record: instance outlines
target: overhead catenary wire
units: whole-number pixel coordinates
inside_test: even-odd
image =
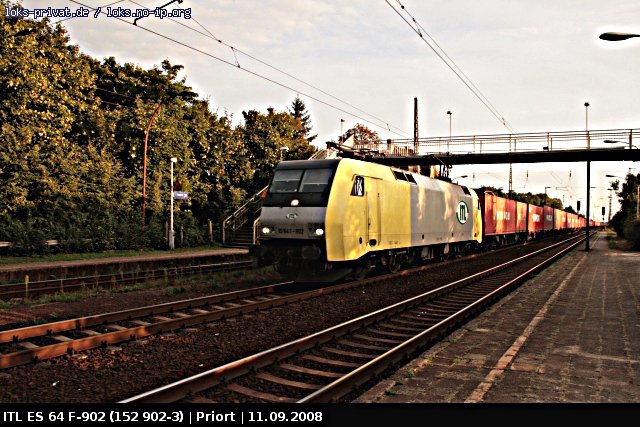
[[[171,17],[165,18],[192,31],[214,40],[220,44],[229,48],[233,54],[236,62],[235,67],[242,68],[236,54],[238,53],[282,74],[339,102],[381,123],[385,123],[385,126],[375,125],[386,130],[396,129],[400,133],[393,132],[409,138],[409,135],[400,128],[394,125],[389,124],[387,121],[360,108],[304,80],[303,80],[280,68],[270,64],[265,61],[238,48],[222,40],[214,34],[196,19],[192,16],[191,20],[195,22],[198,26],[202,28],[203,32]],[[145,6],[133,0],[126,0],[140,7],[145,7]]]
[[[408,19],[387,0],[385,1],[409,26],[433,51],[462,82],[499,121],[504,126],[512,133],[516,133],[503,116],[488,100],[480,91],[477,87],[446,53],[425,30],[410,13],[399,0],[395,0],[400,6],[402,10],[406,13],[415,24],[415,28]],[[437,49],[424,37],[423,33],[439,48]]]
[[[167,40],[216,60],[281,87],[300,94],[331,108],[375,126],[381,128],[385,129],[397,135],[406,136],[390,129],[389,125],[385,122],[383,126],[359,115],[330,103],[317,97],[296,89],[286,84],[280,82],[244,67],[238,65],[191,45],[148,28],[133,23],[119,17],[111,17],[111,19],[115,19],[133,26]],[[87,8],[94,11],[98,11],[101,15],[106,13],[82,2],[75,0],[69,0],[73,3]]]
[[[564,185],[563,179],[558,176],[557,175],[554,171],[550,170],[549,169],[549,173],[561,186],[565,186]]]

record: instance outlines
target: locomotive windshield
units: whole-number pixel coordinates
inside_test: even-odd
[[[333,179],[341,159],[324,159],[320,160],[296,160],[280,162],[277,166],[269,188],[263,202],[263,206],[291,206],[292,201],[296,200],[296,206],[305,207],[323,207],[327,206]]]
[[[272,184],[268,192],[275,193],[294,193],[298,191],[300,180],[304,170],[281,170],[275,172]]]
[[[291,169],[287,170],[280,170],[276,171],[269,192],[272,193],[321,193],[326,190],[333,172],[333,169],[308,169],[304,170],[298,169]]]

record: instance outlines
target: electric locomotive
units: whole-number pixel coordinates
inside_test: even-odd
[[[418,260],[437,259],[450,254],[467,252],[482,242],[482,220],[478,196],[473,189],[389,166],[347,158],[335,159],[283,161],[278,164],[263,202],[258,229],[258,244],[252,247],[251,251],[263,265],[273,263],[277,271],[295,281],[334,281],[349,275],[361,279],[373,268],[383,268],[393,272]]]

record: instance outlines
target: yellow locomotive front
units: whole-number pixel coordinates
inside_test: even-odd
[[[393,272],[418,260],[435,259],[453,253],[464,252],[482,239],[482,230],[478,199],[474,191],[465,187],[382,165],[353,159],[286,161],[278,165],[264,202],[260,218],[258,245],[251,250],[264,264],[273,263],[277,271],[297,281],[333,281],[350,274],[357,278],[365,276],[370,270],[379,267]]]
[[[300,281],[335,280],[349,272],[334,271],[326,262],[326,213],[332,184],[340,159],[316,160],[284,161],[278,164],[263,203],[258,230],[258,246],[251,249],[265,265],[273,263],[277,271],[289,278]]]

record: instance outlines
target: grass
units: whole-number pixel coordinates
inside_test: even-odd
[[[90,288],[78,291],[70,292],[55,292],[57,293],[34,298],[29,298],[22,301],[22,304],[29,305],[44,304],[56,302],[76,302],[91,297],[97,296],[104,292],[103,290]]]
[[[186,290],[184,287],[177,287],[169,286],[171,287],[167,287],[164,292],[165,296],[171,296],[176,295],[187,291]]]
[[[99,259],[117,257],[124,257],[144,255],[148,255],[167,254],[168,250],[119,250],[99,252],[52,254],[39,256],[25,257],[0,257],[0,265],[5,264],[16,264],[23,263],[44,262],[69,261],[92,259]],[[189,248],[181,248],[173,250],[174,253],[181,253],[193,251],[216,249],[223,249],[221,245],[211,245]]]
[[[459,334],[457,335],[448,337],[447,341],[451,343],[457,343],[461,338],[461,334]]]
[[[10,309],[19,305],[19,303],[15,301],[0,301],[0,309]]]
[[[274,273],[273,267],[269,266],[266,267],[261,267],[254,269],[245,269],[231,270],[219,272],[214,275],[211,275],[210,279],[214,279],[216,281],[210,285],[210,289],[217,290],[226,285],[240,281],[264,278],[270,282],[269,275]],[[203,282],[202,278],[198,278],[194,277],[194,281]]]

